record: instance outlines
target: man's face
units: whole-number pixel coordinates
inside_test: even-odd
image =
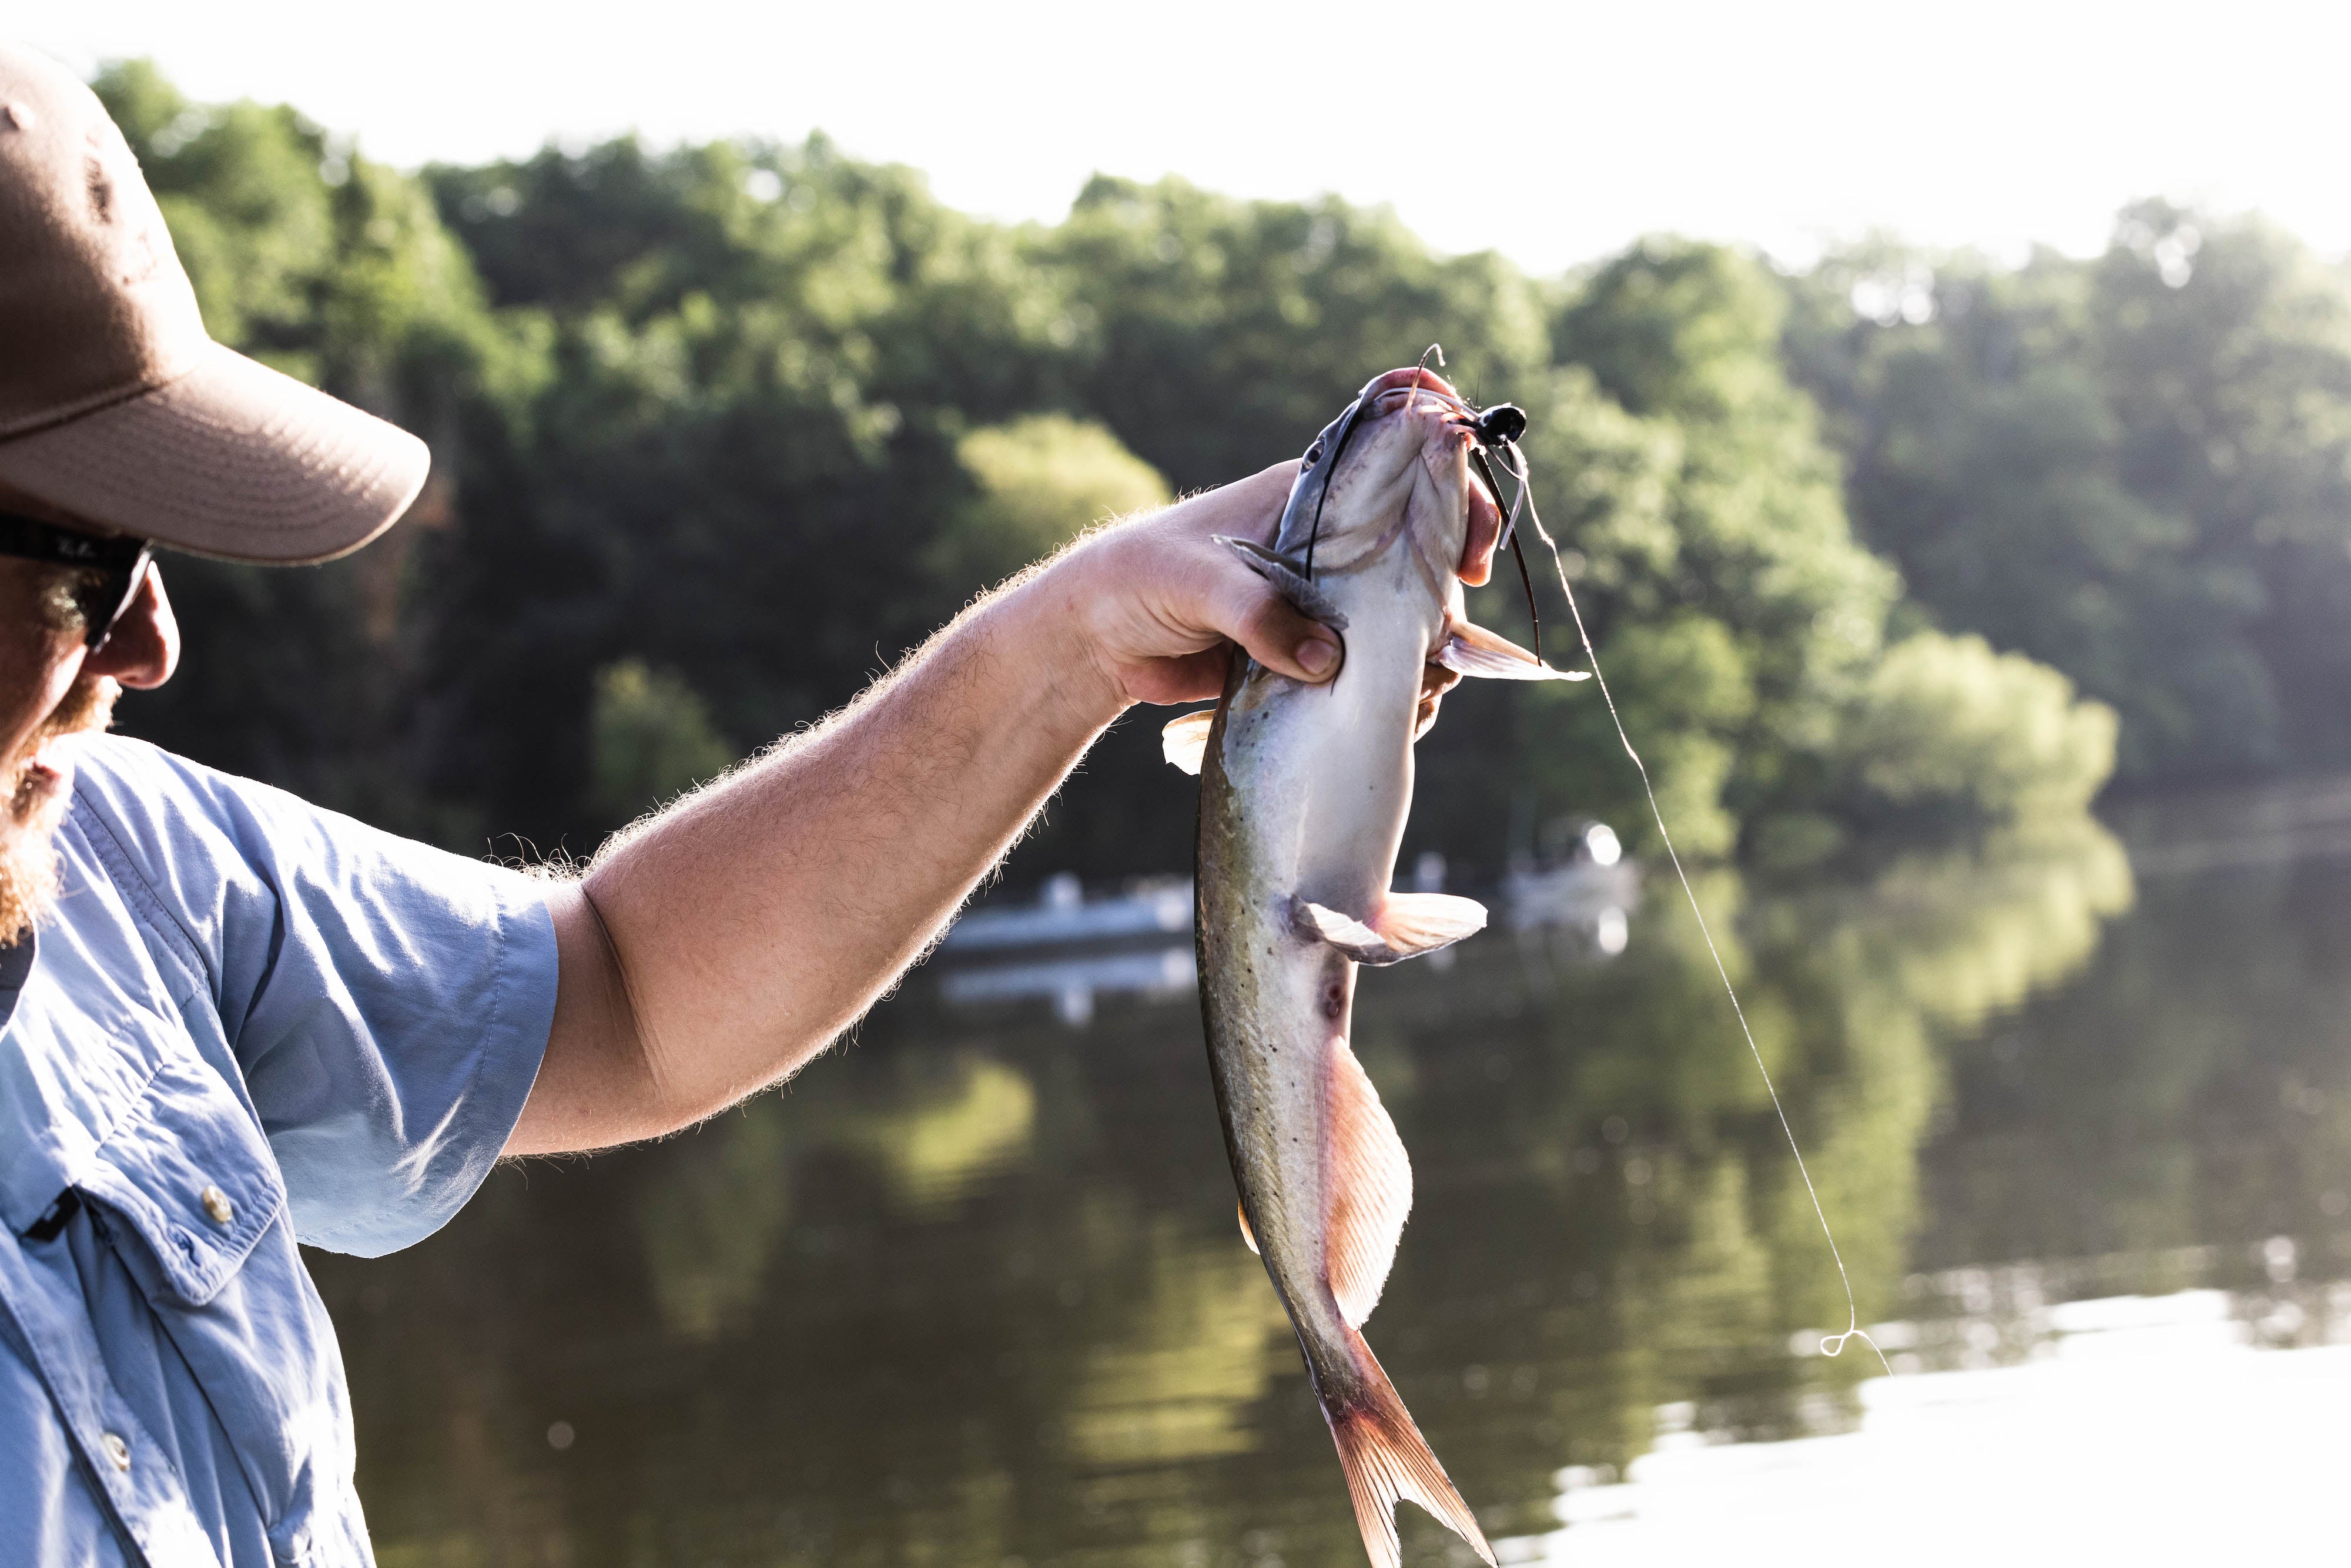
[[[178,634],[158,576],[152,570],[113,635],[93,654],[67,596],[58,591],[60,569],[15,558],[0,558],[0,944],[15,940],[46,914],[55,895],[54,857],[49,841],[63,813],[71,784],[71,736],[105,728],[120,687],[159,685],[176,664]]]

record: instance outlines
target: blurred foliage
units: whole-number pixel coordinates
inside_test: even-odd
[[[444,457],[460,444],[469,409],[486,400],[518,401],[536,365],[523,324],[487,315],[472,267],[416,181],[368,161],[287,108],[193,105],[147,63],[113,66],[93,84],[140,156],[216,338],[424,435]],[[389,825],[442,839],[464,838],[472,826],[464,797],[437,797],[425,788],[418,678],[436,632],[435,606],[414,580],[417,560],[453,521],[451,476],[444,466],[402,527],[364,553],[318,570],[268,570],[175,558],[166,573],[185,636],[186,659],[172,685],[127,706],[126,727],[209,763],[265,779]]]
[[[1983,639],[1924,630],[1893,646],[1870,675],[1840,730],[1839,745],[1853,784],[1874,801],[1900,813],[1935,812],[1972,815],[2001,823],[2060,820],[2083,810],[2114,768],[2116,725],[2112,709],[2075,700],[2072,683],[2055,670],[2015,653],[1995,653]]]
[[[1823,402],[1831,434],[1849,463],[1852,513],[1863,538],[1898,564],[1919,607],[1939,623],[2051,664],[2118,713],[2121,775],[2136,780],[2344,763],[2351,750],[2351,277],[2259,219],[2216,220],[2160,202],[2126,210],[2103,256],[2080,261],[2044,252],[2014,267],[1874,242],[1837,254],[1788,286],[1794,303],[1786,342],[1797,380]]]
[[[1820,310],[1739,251],[1669,241],[1646,242],[1573,283],[1531,280],[1495,256],[1436,256],[1384,209],[1228,200],[1183,183],[1093,180],[1059,226],[987,225],[940,206],[914,171],[856,162],[828,143],[718,142],[656,152],[633,141],[403,176],[281,107],[193,105],[137,63],[110,68],[98,84],[151,172],[216,336],[420,431],[435,447],[435,478],[404,525],[352,559],[303,573],[172,563],[192,653],[181,680],[125,709],[126,726],[185,752],[461,849],[497,833],[580,852],[722,755],[742,756],[838,706],[972,596],[1096,522],[1293,455],[1368,375],[1442,341],[1464,391],[1529,409],[1534,497],[1560,538],[1586,622],[1687,851],[1833,844],[1856,827],[2001,821],[2095,789],[2088,773],[2050,788],[2049,735],[2076,723],[2062,687],[2040,685],[2029,712],[1980,702],[1931,764],[1921,745],[1933,716],[1886,708],[1991,688],[1879,670],[1897,578],[1853,539],[1811,401],[1788,380],[1783,343],[1821,335]],[[1414,846],[1490,868],[1549,819],[1595,812],[1647,839],[1640,790],[1593,691],[1471,683],[1422,753],[1444,810],[1422,812]],[[1189,858],[1190,785],[1160,763],[1154,723],[1114,730],[1028,853],[1099,874],[1162,870]],[[1528,637],[1527,608],[1509,581],[1477,591],[1479,616]],[[1572,660],[1566,606],[1551,582],[1537,591],[1553,653]],[[1866,755],[1881,736],[1909,747],[1900,760]]]
[[[970,431],[957,443],[956,455],[978,491],[964,516],[935,542],[923,562],[925,571],[950,585],[992,584],[1050,555],[1095,524],[1165,505],[1171,498],[1165,480],[1099,424],[1054,414],[1038,414]]]
[[[597,674],[591,723],[595,805],[622,823],[649,805],[664,802],[716,777],[737,759],[733,751],[716,731],[702,699],[674,673],[650,671],[640,660],[617,662]]]

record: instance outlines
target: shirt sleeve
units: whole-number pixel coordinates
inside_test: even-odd
[[[160,947],[177,955],[192,981],[183,1010],[193,1031],[213,1032],[235,1061],[285,1177],[296,1234],[307,1244],[373,1257],[409,1245],[438,1228],[472,1196],[498,1157],[534,1082],[551,1026],[558,977],[555,936],[538,882],[519,873],[400,839],[267,787],[214,772],[137,742],[105,737],[84,748],[77,771],[75,809]]]

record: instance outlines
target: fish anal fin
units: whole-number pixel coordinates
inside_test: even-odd
[[[1206,747],[1215,717],[1215,709],[1209,708],[1185,714],[1168,722],[1163,728],[1163,755],[1167,762],[1188,774],[1197,775],[1201,772]]]
[[[1412,1175],[1408,1156],[1374,1088],[1344,1039],[1335,1042],[1329,1067],[1325,1153],[1327,1207],[1325,1230],[1327,1280],[1344,1321],[1358,1328],[1376,1307],[1412,1204]]]
[[[1588,678],[1588,671],[1562,671],[1537,658],[1535,654],[1489,630],[1458,618],[1450,622],[1447,637],[1430,661],[1465,676],[1515,680],[1554,680],[1579,681]]]
[[[1355,1375],[1352,1396],[1341,1407],[1325,1406],[1366,1552],[1374,1568],[1400,1568],[1400,1545],[1394,1515],[1397,1501],[1409,1498],[1463,1539],[1490,1568],[1497,1560],[1472,1514],[1423,1437],[1397,1394],[1359,1335],[1352,1334]]]
[[[1488,911],[1476,901],[1449,894],[1390,893],[1368,923],[1301,898],[1293,903],[1292,924],[1300,935],[1325,943],[1357,963],[1377,966],[1395,963],[1446,946],[1484,927]]]
[[[1241,1236],[1249,1251],[1254,1255],[1261,1252],[1249,1223],[1245,1205],[1238,1205],[1238,1216]]]

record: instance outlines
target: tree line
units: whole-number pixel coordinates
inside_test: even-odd
[[[148,63],[114,65],[95,84],[142,159],[217,338],[415,430],[434,447],[434,477],[407,522],[358,557],[308,571],[172,562],[190,657],[179,681],[122,707],[125,728],[386,825],[474,852],[582,852],[637,811],[831,710],[987,586],[1094,523],[1291,456],[1370,373],[1440,341],[1465,392],[1526,407],[1533,484],[1607,674],[1686,850],[1797,865],[1896,836],[2025,824],[2077,813],[2115,774],[2132,783],[2339,762],[2350,742],[2341,611],[2351,603],[2351,284],[2274,230],[2150,205],[2126,213],[2105,256],[2001,264],[1868,244],[1788,275],[1734,247],[1656,238],[1563,278],[1532,278],[1495,255],[1437,256],[1381,208],[1232,200],[1182,183],[1093,179],[1059,225],[993,225],[942,206],[914,170],[858,162],[821,137],[652,149],[632,139],[475,166],[393,171],[283,106],[192,104]],[[1642,831],[1640,789],[1590,687],[1468,685],[1426,743],[1415,845],[1490,868],[1578,812]],[[1037,857],[1102,874],[1169,869],[1188,861],[1190,784],[1158,762],[1155,715],[1116,729],[1051,810]],[[1526,612],[1507,570],[1472,612],[1523,638]],[[1549,651],[1576,664],[1556,582],[1538,580]]]

